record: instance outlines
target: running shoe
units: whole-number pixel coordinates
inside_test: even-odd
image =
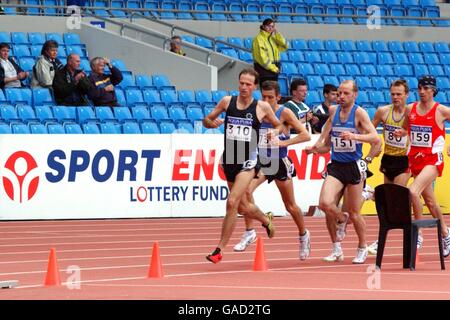
[[[213,253],[207,256],[206,255],[206,259],[215,264],[216,264],[221,261],[222,257],[222,256],[221,252],[216,249]]]
[[[374,190],[371,186],[366,184],[366,185],[363,190],[362,195],[365,200],[366,201],[371,200],[375,200],[374,194]]]
[[[352,261],[353,264],[363,264],[365,261],[368,255],[368,251],[367,247],[363,247],[365,248],[358,248],[357,251],[355,258]]]
[[[299,241],[300,239],[300,250],[299,257],[300,255],[300,260],[305,260],[309,257],[310,253],[311,246],[310,241],[310,233],[307,229],[305,235],[301,236],[300,235]]]
[[[371,244],[371,245],[367,247],[368,253],[371,255],[375,255],[377,254],[378,244],[378,240],[377,240]]]
[[[266,230],[267,234],[269,238],[273,238],[275,233],[275,229],[272,221],[273,219],[273,213],[271,212],[269,212],[265,214],[268,219],[269,219],[269,223],[266,225],[262,224],[262,225]]]
[[[332,252],[329,256],[323,258],[324,261],[329,262],[339,262],[344,260],[344,257],[343,252],[341,247],[334,247],[333,251]]]
[[[422,234],[420,234],[418,235],[417,244],[417,249],[421,249],[423,245],[423,241],[424,241]]]
[[[450,255],[450,228],[447,228],[448,233],[447,237],[443,238],[442,241],[443,247],[443,251],[444,257],[446,257]]]
[[[256,231],[253,229],[249,231],[245,231],[241,238],[240,242],[235,245],[233,249],[235,250],[233,251],[245,251],[246,247],[255,242],[257,238],[256,235]]]

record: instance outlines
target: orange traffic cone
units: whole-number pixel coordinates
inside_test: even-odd
[[[161,260],[160,259],[160,253],[159,246],[158,242],[155,242],[153,246],[151,261],[151,262],[148,274],[148,278],[160,278],[164,277]]]
[[[253,271],[267,271],[268,267],[265,258],[264,248],[263,241],[261,237],[257,237],[257,243],[255,257],[253,267]]]
[[[56,256],[56,252],[55,248],[51,248],[48,264],[47,273],[45,279],[44,285],[47,286],[59,286],[61,285],[60,274]]]

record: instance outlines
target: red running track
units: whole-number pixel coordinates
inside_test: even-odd
[[[236,230],[229,245],[225,250],[223,261],[216,265],[206,261],[205,256],[215,248],[220,234],[222,218],[124,220],[32,221],[0,223],[0,281],[18,280],[20,284],[18,288],[0,291],[0,299],[204,299],[288,300],[311,299],[450,299],[450,264],[444,272],[440,268],[435,229],[424,229],[424,246],[420,253],[420,261],[414,272],[402,269],[402,244],[400,231],[392,231],[389,235],[378,286],[374,284],[374,256],[370,256],[364,265],[352,265],[351,261],[356,251],[357,239],[353,227],[349,226],[347,236],[343,244],[345,260],[339,263],[322,262],[322,258],[330,253],[331,247],[323,218],[305,217],[307,228],[311,231],[312,249],[310,258],[305,261],[298,260],[298,233],[291,217],[280,217],[275,219],[277,233],[274,239],[268,239],[262,227],[256,229],[264,240],[265,254],[269,268],[269,272],[252,272],[255,245],[250,246],[245,253],[232,252],[233,245],[238,241],[242,231],[243,219],[239,219]],[[71,265],[80,269],[79,289],[70,289],[65,285],[58,287],[43,287],[50,247],[56,247],[62,281],[74,281],[66,271]],[[159,244],[165,277],[160,279],[146,279],[153,244],[156,240]],[[373,216],[366,218],[369,244],[378,237],[378,219]]]

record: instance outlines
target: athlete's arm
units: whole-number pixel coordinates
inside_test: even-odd
[[[346,131],[341,133],[340,137],[344,140],[353,140],[361,142],[372,143],[377,143],[377,140],[380,140],[378,136],[377,132],[370,119],[366,111],[361,108],[357,108],[355,116],[355,122],[359,122],[359,126],[362,128],[363,134],[359,134],[351,132]]]
[[[330,115],[322,128],[322,131],[317,141],[313,146],[309,146],[305,148],[305,152],[308,154],[313,153],[326,153],[330,151],[331,147],[331,138],[332,120],[334,117],[335,111],[336,113],[337,106],[330,106],[329,111]]]
[[[281,116],[284,121],[285,122],[296,131],[297,135],[295,137],[285,140],[279,141],[278,145],[281,147],[287,147],[287,146],[307,141],[311,140],[311,137],[309,133],[306,129],[304,125],[300,122],[292,111],[288,108],[284,108]]]
[[[382,106],[384,107],[379,107],[375,113],[372,122],[375,128],[377,128],[380,123],[384,123],[384,119],[386,119],[386,115],[385,114],[388,107],[389,106]]]
[[[231,96],[224,96],[219,102],[216,106],[203,120],[203,126],[206,128],[217,128],[224,123],[224,119],[222,119],[218,118],[222,112],[226,111],[231,99]]]
[[[282,128],[283,130],[282,124],[276,116],[271,107],[269,103],[260,100],[259,102],[258,100],[258,105],[259,105],[263,114],[263,116],[260,122],[264,121],[271,124],[274,130],[282,131]]]

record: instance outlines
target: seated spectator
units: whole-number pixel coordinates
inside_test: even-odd
[[[313,117],[311,121],[314,133],[321,133],[322,128],[329,116],[329,107],[336,103],[337,97],[337,89],[334,85],[330,84],[325,84],[323,90],[323,94],[325,101],[321,104],[313,108]]]
[[[118,84],[122,81],[123,77],[121,71],[115,67],[110,63],[109,59],[100,57],[96,57],[90,61],[92,72],[89,78],[91,82],[91,88],[89,91],[89,97],[93,102],[95,106],[118,106],[117,101],[116,94],[115,96],[114,86]],[[110,68],[111,74],[104,74],[105,64]]]
[[[9,57],[10,46],[6,43],[0,43],[0,87],[1,89],[9,87],[22,87],[21,79],[22,80],[26,79],[29,75],[28,72],[24,72],[12,57]]]
[[[70,54],[67,58],[67,64],[62,69],[57,71],[53,80],[53,88],[55,99],[58,105],[71,105],[75,106],[88,105],[88,101],[85,96],[90,91],[91,83],[84,71],[79,69],[81,60],[79,55],[75,54]]]
[[[183,52],[181,48],[182,40],[180,36],[176,36],[176,35],[171,38],[170,47],[170,51],[179,55],[186,56],[186,53]]]
[[[33,68],[33,74],[31,83],[31,87],[39,87],[52,88],[53,80],[56,71],[63,68],[63,64],[61,62],[57,57],[58,51],[58,43],[53,40],[49,40],[45,42],[41,51],[41,54]]]

